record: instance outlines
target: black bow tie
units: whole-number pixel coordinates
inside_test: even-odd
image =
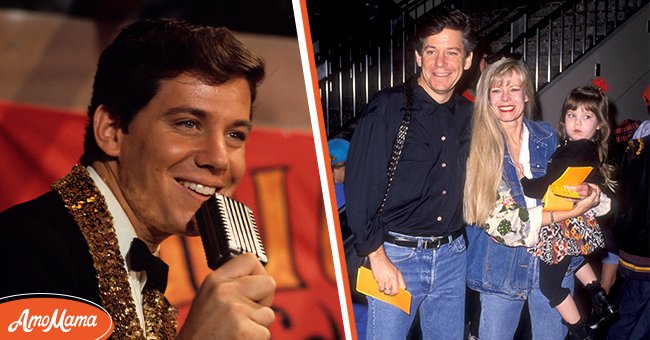
[[[157,289],[162,293],[164,293],[167,285],[168,269],[168,265],[158,257],[153,255],[143,241],[137,238],[134,238],[127,256],[129,259],[132,270],[137,271],[145,270],[147,274],[147,280],[144,289]]]

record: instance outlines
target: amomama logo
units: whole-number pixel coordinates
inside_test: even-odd
[[[5,339],[105,339],[113,332],[114,325],[110,316],[106,310],[91,301],[68,295],[44,293],[36,293],[34,294],[23,294],[0,298],[0,338]]]

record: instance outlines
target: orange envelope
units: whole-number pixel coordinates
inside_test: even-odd
[[[377,283],[375,280],[371,270],[361,265],[358,270],[356,289],[359,292],[395,306],[410,315],[411,295],[408,291],[401,289],[399,293],[393,296],[387,295],[380,291]]]
[[[566,189],[565,186],[576,186],[583,183],[593,169],[590,165],[586,167],[568,167],[560,177],[549,186],[546,193],[542,199],[545,211],[550,211],[571,210],[573,207],[573,202],[565,198],[579,198],[578,192]]]

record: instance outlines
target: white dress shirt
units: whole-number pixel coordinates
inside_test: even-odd
[[[120,253],[124,260],[131,246],[132,239],[137,237],[135,230],[127,215],[110,189],[92,167],[88,165],[87,170],[100,192],[103,196],[107,205],[107,208],[113,218],[113,224],[117,237]],[[143,298],[142,291],[146,282],[146,272],[143,271],[137,272],[130,269],[125,260],[124,267],[128,274],[131,292],[135,305],[136,313],[139,319],[143,332],[146,332],[143,310]]]

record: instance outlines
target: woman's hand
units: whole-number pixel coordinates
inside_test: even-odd
[[[580,197],[580,199],[583,199],[591,195],[593,191],[597,192],[598,196],[600,196],[601,190],[599,186],[595,184],[589,183],[583,183],[583,184],[576,186],[565,186],[566,189],[573,190],[577,192]]]
[[[600,203],[600,188],[594,184],[589,183],[576,187],[575,191],[576,189],[582,198],[585,194],[587,195],[576,202],[572,211],[576,212],[578,216],[583,214],[590,209],[599,205]]]

